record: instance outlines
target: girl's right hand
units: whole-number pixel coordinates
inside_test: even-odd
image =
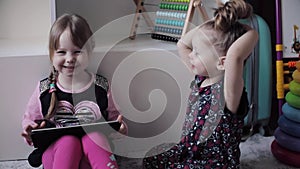
[[[36,123],[29,125],[25,128],[21,134],[25,139],[26,141],[29,145],[33,145],[31,137],[31,132],[33,129],[42,128],[45,126],[46,122],[44,121],[43,120],[40,124]]]

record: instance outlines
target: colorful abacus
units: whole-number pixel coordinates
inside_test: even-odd
[[[151,37],[154,39],[162,40],[167,41],[177,42],[178,40],[181,36],[183,32],[183,28],[185,25],[187,14],[189,7],[190,0],[162,0],[160,4],[158,5],[160,10],[156,12],[156,17],[155,21],[154,32]]]
[[[166,3],[162,3],[159,5],[160,9],[167,9],[172,10],[187,11],[188,9],[188,5],[184,4],[172,4]]]
[[[147,24],[152,29],[151,33],[151,37],[154,39],[169,41],[177,42],[179,38],[187,32],[189,23],[192,21],[194,10],[197,7],[199,11],[202,16],[203,22],[209,19],[205,9],[202,4],[202,0],[161,0],[161,3],[159,4],[144,3],[144,0],[133,0],[137,6],[135,15],[130,34],[130,39],[134,39],[135,37],[139,19],[141,14],[144,17]],[[146,11],[144,7],[146,5],[155,6],[159,8],[159,9],[156,13],[155,23],[153,24],[148,15],[145,13]]]

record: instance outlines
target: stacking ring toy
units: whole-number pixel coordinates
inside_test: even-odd
[[[274,133],[275,138],[278,144],[283,147],[289,150],[293,151],[298,152],[300,153],[300,138],[294,137],[290,135],[289,135],[281,130],[280,128],[277,128]]]
[[[300,71],[298,69],[294,71],[292,75],[292,77],[294,80],[295,81],[298,83],[300,83]]]
[[[281,115],[278,121],[278,125],[281,130],[288,134],[292,136],[299,137],[300,139],[300,123],[297,123],[287,119],[283,114],[282,117]]]
[[[290,91],[286,94],[285,98],[288,104],[296,108],[300,109],[300,96],[298,96],[294,94]]]
[[[291,92],[295,95],[300,96],[300,83],[295,82],[297,81],[292,80],[289,84],[289,88]]]
[[[282,107],[282,111],[284,116],[290,120],[296,122],[300,123],[300,109],[298,109],[294,108],[287,103],[283,103],[285,104]]]
[[[275,158],[285,164],[296,167],[300,167],[300,153],[295,152],[291,151],[288,150],[282,147],[274,140],[271,145],[271,151]]]

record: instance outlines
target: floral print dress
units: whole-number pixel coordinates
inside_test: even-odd
[[[204,87],[199,87],[205,78],[197,76],[193,82],[192,81],[191,88],[192,90],[188,102],[188,106],[180,142],[170,147],[170,144],[163,144],[149,151],[143,161],[143,167],[147,169],[169,169],[173,168],[184,169],[234,169],[239,168],[240,151],[239,146],[241,140],[244,117],[248,110],[247,94],[244,89],[237,114],[234,114],[227,109],[225,105],[222,93],[223,89],[223,82],[222,80],[210,86]],[[159,151],[164,153],[151,155],[154,151]]]

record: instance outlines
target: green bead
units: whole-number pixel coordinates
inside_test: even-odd
[[[186,4],[184,7],[185,12],[186,11],[188,10],[188,6]]]
[[[183,12],[184,8],[184,5],[181,5],[181,9]]]
[[[170,5],[168,4],[166,4],[166,8],[164,9],[170,9]]]
[[[173,9],[174,7],[174,5],[172,4],[170,4],[170,8],[168,9]]]
[[[176,10],[177,6],[177,4],[173,4],[173,8],[171,9]]]

